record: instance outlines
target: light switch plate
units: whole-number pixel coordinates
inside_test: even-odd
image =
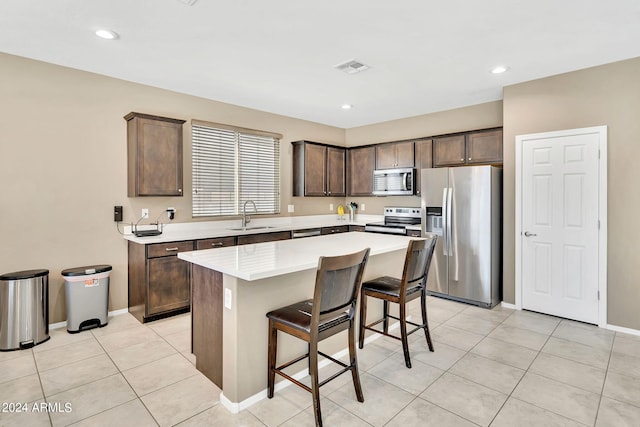
[[[333,211],[333,205],[331,202],[329,205],[329,211]]]
[[[361,207],[361,211],[365,211],[365,204],[363,203],[359,206]]]
[[[293,213],[294,211],[294,205],[288,205],[288,211],[289,213]]]
[[[225,293],[224,304],[225,308],[230,309],[232,308],[232,293],[230,289],[229,288],[225,288]]]

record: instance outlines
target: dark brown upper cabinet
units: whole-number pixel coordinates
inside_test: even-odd
[[[408,167],[414,167],[414,142],[396,142],[394,143],[387,143],[376,145],[376,169],[388,169]]]
[[[346,175],[345,170],[346,152],[345,148],[307,141],[293,141],[293,196],[346,196]]]
[[[467,135],[467,142],[466,146],[467,152],[467,164],[490,164],[503,162],[503,130],[496,130],[481,132],[474,132]]]
[[[472,132],[465,134],[436,138],[433,141],[433,167],[454,166],[476,164],[502,164],[502,129],[494,130]]]
[[[371,145],[367,147],[350,148],[348,155],[348,164],[347,171],[348,177],[347,182],[348,188],[347,192],[349,196],[373,196],[373,172],[376,166],[376,151],[375,147]]]
[[[128,197],[145,196],[183,196],[183,128],[184,120],[156,116],[132,112],[124,117],[127,122],[128,170]]]
[[[421,195],[421,169],[433,167],[432,144],[432,139],[425,139],[421,140],[415,141],[415,149],[416,183],[416,195]]]

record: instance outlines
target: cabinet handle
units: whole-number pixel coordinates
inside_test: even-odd
[[[471,161],[473,159],[470,157],[469,156],[468,161]]]
[[[178,251],[179,249],[178,247],[174,247],[172,248],[165,248],[166,253],[167,252]]]
[[[461,158],[460,161],[463,162],[464,162],[464,158]]]
[[[215,247],[218,246],[222,246],[223,244],[223,242],[214,242],[216,243],[212,243],[211,246]]]
[[[182,190],[181,187],[180,189],[179,187],[178,192],[180,192],[181,194]]]

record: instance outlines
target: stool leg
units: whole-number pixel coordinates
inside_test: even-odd
[[[359,402],[364,402],[364,398],[360,381],[358,368],[357,363],[357,356],[355,346],[355,326],[352,321],[348,334],[349,344],[350,363],[352,376],[355,390],[357,398]]]
[[[310,352],[309,356],[310,364],[310,373],[312,394],[314,411],[315,416],[316,426],[321,427],[322,425],[322,421],[320,403],[319,385],[318,372],[318,349],[317,342],[309,343],[309,348]]]
[[[360,303],[359,326],[359,348],[362,349],[364,344],[365,334],[366,311],[367,307],[367,298],[363,288],[361,289],[360,296]]]
[[[268,352],[268,398],[272,398],[274,394],[275,372],[276,363],[277,345],[277,330],[274,326],[274,322],[270,318],[269,323]]]
[[[426,339],[428,344],[428,347],[431,352],[434,352],[434,349],[429,330],[426,309],[426,292],[424,288],[421,292],[421,302],[422,322],[424,326],[424,330]]]
[[[406,304],[400,302],[400,310],[399,308],[400,316],[399,315],[400,320],[401,338],[406,367],[411,369],[411,365],[408,344],[407,328],[406,315]]]
[[[388,316],[389,312],[389,301],[385,300],[383,302],[383,330],[385,334],[388,334],[389,320]]]

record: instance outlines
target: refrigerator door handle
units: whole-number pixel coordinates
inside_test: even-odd
[[[447,215],[446,226],[447,228],[446,233],[448,241],[448,255],[451,256],[453,255],[452,242],[452,197],[453,189],[448,187],[447,204]]]
[[[447,210],[447,201],[448,187],[443,188],[442,202],[442,206],[443,210],[442,209],[443,228],[442,226],[443,232],[443,243],[442,247],[444,256],[448,256],[448,248],[447,225],[447,217],[448,219]]]

